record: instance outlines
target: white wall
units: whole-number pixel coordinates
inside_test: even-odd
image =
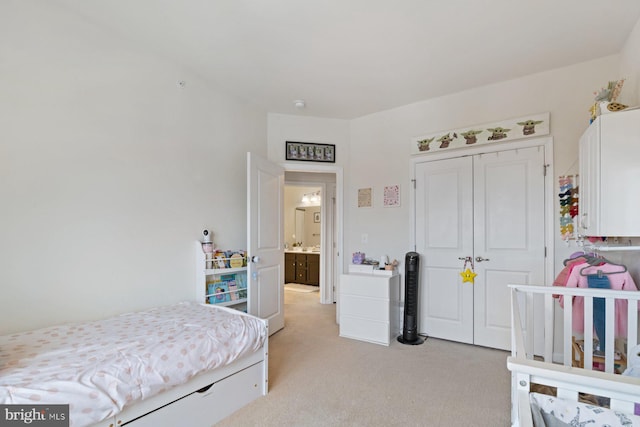
[[[335,158],[335,163],[316,163],[337,166],[343,166],[348,165],[349,120],[331,119],[270,113],[268,117],[268,159],[280,164],[285,162],[285,141],[309,142],[336,145]],[[302,166],[310,162],[294,162]]]
[[[385,253],[398,259],[411,249],[409,204],[411,172],[409,166],[411,138],[424,134],[550,111],[551,133],[554,139],[554,168],[556,176],[577,173],[578,139],[588,125],[589,108],[593,101],[593,91],[618,75],[619,59],[617,55],[585,63],[520,78],[406,106],[353,120],[351,124],[350,164],[348,170],[350,187],[347,191],[350,223],[345,229],[347,253],[358,250],[374,255]],[[383,208],[381,198],[382,187],[392,184],[401,184],[401,208]],[[374,187],[374,209],[361,209],[355,207],[356,188]],[[560,261],[567,255],[567,248],[556,231],[556,258]],[[363,232],[369,234],[369,244],[360,243]],[[557,189],[557,177],[554,185]]]
[[[626,77],[625,85],[622,92],[620,102],[635,106],[640,103],[640,19],[639,19],[624,46],[621,55],[622,56],[620,77]]]
[[[99,27],[46,2],[1,1],[0,6],[0,279],[0,333],[33,328],[54,323],[102,317],[114,313],[190,299],[195,295],[193,241],[200,238],[203,227],[213,230],[215,244],[226,249],[246,248],[246,151],[253,151],[266,157],[267,113],[208,85],[188,70],[136,47]],[[178,79],[188,82],[184,90],[176,86]]]

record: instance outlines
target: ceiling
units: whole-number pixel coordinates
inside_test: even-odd
[[[619,53],[640,15],[640,1],[636,0],[515,0],[178,0],[54,0],[59,4],[99,25],[116,32],[137,47],[154,52],[193,71],[213,84],[271,112],[348,119],[467,89]],[[306,109],[296,109],[292,103],[298,99],[306,100]]]

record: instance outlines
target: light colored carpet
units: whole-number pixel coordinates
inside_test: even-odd
[[[482,426],[510,426],[510,375],[506,367],[507,352],[429,338],[423,345],[415,346],[404,345],[395,341],[388,347],[339,337],[339,328],[335,321],[335,305],[321,305],[315,293],[285,292],[285,328],[271,336],[269,344],[269,394],[251,403],[220,422],[219,426]]]
[[[285,290],[306,293],[319,292],[319,288],[318,286],[314,286],[294,283],[288,283],[284,285]]]

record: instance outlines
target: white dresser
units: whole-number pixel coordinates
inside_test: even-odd
[[[382,276],[370,274],[352,274],[342,274],[340,284],[340,336],[388,346],[400,333],[400,276],[396,274],[389,276]]]

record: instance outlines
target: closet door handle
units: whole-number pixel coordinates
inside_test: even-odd
[[[491,259],[485,258],[479,256],[475,258],[475,261],[478,262],[488,261]]]

